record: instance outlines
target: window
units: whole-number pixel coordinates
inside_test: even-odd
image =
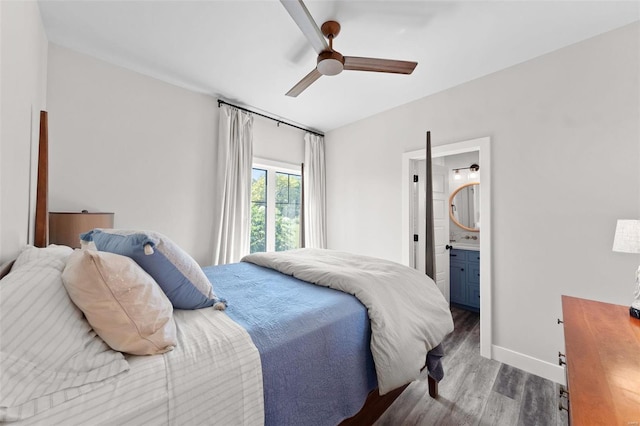
[[[300,214],[301,192],[301,179],[300,172],[294,167],[261,160],[260,163],[255,164],[252,173],[251,238],[250,252],[275,251],[281,251],[298,248],[300,244]]]
[[[253,168],[252,172],[251,209],[251,236],[250,253],[266,251],[267,217],[267,170]]]

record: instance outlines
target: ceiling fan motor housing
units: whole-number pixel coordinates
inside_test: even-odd
[[[317,69],[322,75],[331,76],[336,75],[343,71],[344,67],[344,57],[339,52],[326,50],[320,53],[317,60]]]

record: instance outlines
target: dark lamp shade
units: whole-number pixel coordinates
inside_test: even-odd
[[[114,220],[114,213],[66,212],[49,212],[49,244],[65,245],[74,248],[80,248],[80,234],[91,230],[95,228],[113,228]]]

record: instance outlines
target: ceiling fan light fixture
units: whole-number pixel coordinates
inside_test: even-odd
[[[317,65],[317,69],[322,75],[331,76],[336,75],[342,72],[344,68],[344,57],[340,53],[333,51],[326,51],[321,53],[318,57]]]
[[[318,63],[317,68],[319,72],[323,75],[327,76],[331,76],[339,74],[343,69],[343,65],[341,62],[334,59],[325,59]]]

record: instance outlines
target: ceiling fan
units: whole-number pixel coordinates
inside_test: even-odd
[[[333,39],[340,33],[340,24],[335,21],[326,21],[319,29],[302,0],[280,0],[283,5],[318,54],[316,68],[309,73],[286,93],[287,96],[296,97],[314,82],[323,75],[329,76],[338,74],[345,70],[380,72],[403,74],[411,74],[417,65],[417,62],[348,56],[344,56],[333,49]],[[326,42],[325,37],[328,39],[329,43]]]

